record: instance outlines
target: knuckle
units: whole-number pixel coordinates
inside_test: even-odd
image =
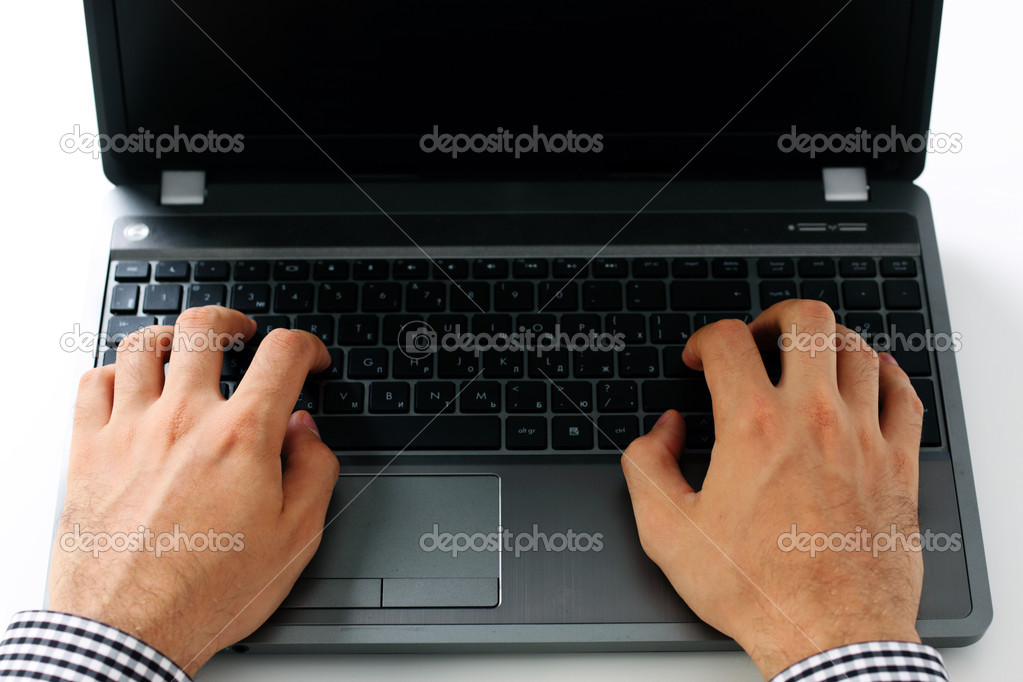
[[[811,430],[819,437],[824,437],[828,438],[837,436],[840,429],[842,414],[838,401],[832,391],[817,389],[808,394],[804,407],[803,412]]]
[[[83,391],[102,384],[106,373],[102,367],[98,367],[86,371],[80,378],[79,383],[79,391]]]
[[[803,323],[808,326],[813,326],[832,325],[835,321],[835,316],[833,311],[829,305],[821,301],[808,299],[800,299],[792,302],[792,311],[796,320]]]
[[[217,328],[224,318],[224,309],[217,306],[198,307],[188,308],[179,315],[177,322],[179,329],[200,329],[205,330]]]
[[[732,318],[720,320],[711,324],[710,327],[711,333],[716,336],[727,339],[733,339],[740,336],[745,336],[750,334],[749,329],[747,324],[741,320]]]
[[[314,337],[306,331],[278,328],[272,330],[264,339],[259,348],[267,347],[273,352],[288,355],[298,355],[307,352],[311,347],[311,341]]]

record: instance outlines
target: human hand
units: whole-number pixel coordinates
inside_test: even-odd
[[[716,439],[702,491],[695,493],[680,472],[679,459],[684,441],[684,421],[677,412],[666,412],[650,433],[632,442],[622,459],[643,548],[695,613],[710,625],[735,639],[749,654],[767,680],[799,660],[840,645],[873,640],[920,641],[914,628],[924,576],[921,552],[902,547],[892,551],[825,551],[814,556],[802,551],[783,551],[779,539],[795,525],[800,533],[854,533],[857,526],[873,533],[888,532],[893,523],[906,536],[917,531],[918,458],[923,408],[908,378],[889,355],[879,356],[854,333],[836,324],[832,310],[820,302],[791,300],[772,306],[748,326],[737,320],[722,321],[697,331],[687,344],[682,358],[689,367],[703,371],[712,396]],[[782,353],[782,378],[776,387],[769,380],[758,347],[777,348],[777,338],[794,327],[797,334],[836,334],[859,341],[815,354],[794,349]]]
[[[250,634],[279,606],[318,547],[327,507],[339,474],[338,458],[320,440],[308,413],[291,413],[308,373],[324,370],[331,363],[325,347],[313,334],[277,329],[264,338],[236,392],[226,401],[218,391],[223,355],[214,342],[231,336],[252,337],[257,325],[239,312],[219,307],[186,309],[174,327],[151,327],[124,340],[115,365],[94,369],[82,377],[76,406],[65,504],[52,557],[49,590],[51,609],[88,617],[119,628],[154,646],[191,674],[221,648]],[[198,550],[201,540],[195,539],[190,550],[156,552],[162,541],[147,550],[90,552],[75,548],[75,533],[133,534],[140,528],[164,541],[174,530],[191,537],[216,533],[218,551]],[[205,336],[213,350],[159,348],[173,336],[176,342]]]

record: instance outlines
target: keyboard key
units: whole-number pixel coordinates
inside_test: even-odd
[[[821,301],[827,303],[833,310],[837,310],[839,306],[838,288],[836,282],[832,281],[810,280],[802,281],[801,288],[801,297],[805,299],[809,299]]]
[[[343,315],[339,317],[338,338],[338,344],[344,346],[375,345],[378,341],[378,317],[374,315]]]
[[[589,311],[614,311],[622,309],[622,288],[619,282],[600,282],[590,281],[583,284],[582,292],[583,309]]]
[[[668,264],[666,259],[660,258],[637,258],[633,260],[632,277],[639,279],[664,279],[668,277]]]
[[[456,314],[443,314],[441,315],[432,315],[428,316],[427,321],[428,325],[438,334],[447,334],[464,333],[469,330],[468,316]]]
[[[769,281],[760,283],[760,295],[761,307],[765,310],[775,304],[782,301],[797,298],[797,288],[795,283],[791,281]]]
[[[877,335],[883,334],[885,330],[881,315],[876,313],[848,313],[845,319],[845,326],[861,335],[868,343],[872,343]]]
[[[288,316],[280,315],[257,315],[252,317],[257,324],[257,328],[254,339],[257,343],[268,335],[272,330],[277,328],[286,329],[290,328],[290,321]]]
[[[230,381],[240,379],[248,369],[254,354],[254,350],[250,346],[238,351],[228,351],[223,353],[221,372],[221,379]]]
[[[715,435],[713,432],[687,431],[685,445],[685,450],[712,450],[715,440]]]
[[[464,415],[435,417],[425,416],[383,416],[325,417],[316,421],[325,443],[333,449],[348,451],[382,451],[389,455],[405,450],[495,450],[501,447],[502,426],[500,417],[483,415],[477,416]]]
[[[334,318],[328,315],[299,315],[296,320],[295,327],[297,329],[306,331],[316,336],[327,346],[333,345],[334,339]]]
[[[438,352],[438,377],[446,379],[450,378],[459,379],[470,379],[480,371],[480,358],[468,351],[443,351]]]
[[[161,261],[156,264],[155,273],[155,279],[158,281],[164,281],[179,282],[188,280],[190,272],[190,267],[188,262],[184,261]]]
[[[463,385],[460,398],[460,410],[465,413],[492,413],[501,411],[501,383],[494,381],[477,381],[469,385]]]
[[[512,268],[513,277],[520,279],[541,279],[548,277],[548,264],[545,259],[537,258],[520,258],[513,261]]]
[[[432,414],[447,413],[453,413],[455,409],[456,385],[452,382],[418,382],[415,387],[415,412],[420,413]]]
[[[515,330],[523,329],[534,334],[534,343],[538,342],[541,337],[545,338],[549,341],[553,339],[558,322],[558,317],[552,314],[521,314],[516,317],[515,324]]]
[[[117,346],[125,336],[140,330],[146,327],[156,325],[158,320],[152,316],[114,316],[108,321],[106,335],[107,346]]]
[[[672,309],[677,311],[698,310],[712,310],[745,311],[750,309],[751,305],[749,285],[745,282],[722,282],[716,281],[696,282],[676,281],[671,284],[671,297]]]
[[[592,268],[592,273],[595,278],[609,279],[610,278],[624,278],[628,276],[628,263],[626,259],[622,258],[598,258],[593,261]]]
[[[194,284],[189,287],[187,307],[190,308],[210,305],[227,306],[227,290],[225,286],[221,284]]]
[[[275,280],[282,281],[299,281],[309,279],[309,264],[305,261],[282,260],[278,261],[274,264],[273,275]]]
[[[271,294],[269,285],[263,284],[235,284],[233,290],[232,307],[242,312],[249,313],[265,313],[270,311],[270,298]]]
[[[850,310],[880,310],[880,296],[877,283],[873,281],[844,281],[842,285],[842,293],[846,308]]]
[[[301,391],[295,405],[294,410],[304,410],[312,414],[318,413],[319,407],[319,387],[315,385],[305,385]]]
[[[807,258],[800,258],[798,262],[799,275],[804,278],[823,277],[835,277],[835,267],[834,260],[829,257],[809,257]]]
[[[614,353],[591,350],[575,351],[571,353],[575,378],[611,378],[615,376],[614,369]]]
[[[707,260],[700,258],[675,258],[672,264],[672,271],[673,277],[683,279],[698,279],[707,278],[709,271]]]
[[[884,293],[886,306],[890,309],[897,310],[919,310],[922,306],[921,294],[918,282],[911,280],[884,281]]]
[[[572,335],[581,333],[589,336],[591,332],[601,333],[601,319],[599,315],[593,314],[570,314],[561,316],[561,328],[563,332]]]
[[[402,298],[401,285],[395,282],[370,282],[363,285],[362,300],[363,312],[396,312],[400,310]]]
[[[646,333],[646,322],[644,316],[630,313],[607,315],[605,321],[605,331],[613,336],[621,335],[625,344],[643,344],[647,342]]]
[[[711,397],[705,382],[701,379],[694,380],[649,380],[643,382],[642,390],[643,398],[643,409],[648,412],[662,413],[669,409],[675,409],[683,413],[711,411]]]
[[[178,313],[181,308],[182,294],[181,285],[151,285],[145,287],[145,298],[142,310],[146,313]]]
[[[747,324],[752,321],[752,315],[749,313],[742,314],[734,313],[699,313],[694,316],[694,327],[698,329],[708,325],[726,319],[737,319]]]
[[[603,381],[596,384],[596,404],[599,412],[633,412],[638,410],[639,404],[637,383],[632,381]]]
[[[877,274],[873,258],[842,258],[839,262],[839,271],[842,277],[852,278],[855,277],[873,277]]]
[[[438,279],[443,279],[462,280],[468,278],[469,274],[468,261],[460,259],[439,259],[435,261],[437,267],[434,270],[434,276]]]
[[[592,395],[592,385],[588,382],[558,382],[551,390],[552,412],[559,413],[577,414],[581,412],[591,412],[593,408]]]
[[[553,263],[552,276],[557,279],[573,279],[579,276],[585,276],[587,268],[587,260],[582,258],[556,258]]]
[[[445,310],[447,299],[447,285],[442,282],[435,281],[431,282],[413,282],[406,285],[406,309],[412,312],[437,312]]]
[[[116,281],[121,282],[148,282],[150,275],[150,263],[144,262],[121,262],[116,265],[114,276]]]
[[[262,261],[239,261],[234,264],[235,278],[238,281],[253,281],[257,282],[269,280],[270,266],[268,262]]]
[[[545,412],[547,408],[547,383],[538,381],[511,381],[506,384],[505,398],[506,402],[506,410],[510,413],[532,413]]]
[[[383,260],[373,259],[369,259],[363,260],[361,259],[354,262],[352,268],[353,278],[357,280],[380,280],[387,279],[389,270],[387,262]]]
[[[525,354],[520,351],[507,351],[489,350],[484,353],[484,365],[487,377],[492,378],[506,378],[519,379],[525,376]]]
[[[917,267],[914,259],[903,257],[890,257],[881,259],[881,272],[882,276],[887,278],[904,277],[915,277],[917,274]]]
[[[494,309],[502,311],[527,311],[534,309],[533,290],[533,283],[524,281],[505,281],[494,284]]]
[[[546,351],[540,354],[529,354],[530,377],[538,379],[551,379],[551,380],[568,378],[570,365],[569,351],[562,347],[561,349]]]
[[[658,351],[653,347],[628,347],[619,353],[618,357],[619,375],[626,378],[638,378],[657,377],[659,372]]]
[[[733,279],[744,278],[748,276],[748,269],[745,259],[737,258],[718,258],[713,260],[712,271],[715,278],[728,278]]]
[[[383,379],[388,377],[388,362],[389,354],[386,348],[354,348],[349,352],[348,369],[348,377],[354,379]]]
[[[788,258],[761,258],[758,262],[758,273],[761,278],[790,278],[794,276],[795,270],[792,260]]]
[[[922,314],[901,312],[888,314],[888,333],[892,348],[881,348],[890,351],[902,369],[911,376],[924,376],[930,374],[930,353],[925,346],[927,335],[926,325]]]
[[[338,382],[327,382],[323,388],[323,398],[324,412],[331,414],[362,413],[364,405],[364,385],[360,383]]]
[[[318,312],[354,312],[357,307],[358,286],[353,283],[324,283],[319,286],[318,297]]]
[[[924,406],[923,424],[921,438],[921,445],[927,447],[941,446],[941,442],[934,388],[932,382],[928,380],[913,379],[912,384]]]
[[[113,287],[110,300],[110,312],[116,314],[132,314],[136,313],[138,306],[139,286],[132,284],[118,284]]]
[[[629,310],[643,311],[654,310],[665,310],[667,306],[665,287],[662,282],[650,281],[631,281],[626,286],[626,305]]]
[[[578,286],[576,282],[553,281],[540,282],[538,289],[538,304],[539,309],[551,311],[572,312],[578,310],[579,303],[578,298]]]
[[[662,314],[655,314],[650,316],[650,342],[657,344],[670,344],[686,343],[691,333],[690,321],[688,315],[684,314],[666,313]]]
[[[516,417],[506,418],[506,447],[511,450],[545,450],[547,446],[547,420],[542,417]]]
[[[347,261],[337,260],[316,260],[313,265],[313,278],[319,281],[334,281],[347,279],[349,274],[349,267]]]
[[[473,277],[479,279],[504,279],[508,277],[508,261],[501,259],[476,259],[473,263]]]
[[[309,312],[313,309],[314,297],[313,285],[300,283],[276,285],[274,300],[275,312],[282,313],[298,313]]]
[[[195,280],[201,282],[209,282],[226,281],[230,275],[230,265],[225,261],[198,261],[195,266],[194,275]]]
[[[695,371],[686,366],[682,360],[683,346],[666,346],[662,352],[663,372],[665,377],[674,378],[689,378],[700,377],[702,380],[702,373]]]
[[[551,419],[551,437],[553,449],[562,450],[588,450],[593,448],[593,423],[585,416],[559,416]]]
[[[344,358],[344,354],[342,350],[338,348],[330,348],[328,351],[331,361],[329,366],[325,370],[313,376],[318,380],[325,381],[334,381],[339,380],[343,377]]]
[[[601,416],[598,420],[598,449],[624,451],[639,434],[638,430],[639,426],[636,416]]]
[[[407,413],[410,409],[410,387],[408,383],[402,382],[378,382],[370,385],[369,412],[374,413]]]
[[[393,269],[393,273],[394,279],[401,280],[424,280],[429,279],[432,266],[428,260],[424,259],[399,259],[394,262]]]
[[[453,312],[468,312],[477,313],[481,311],[487,312],[490,308],[490,285],[486,282],[457,282],[449,285],[450,307]]]
[[[392,372],[395,379],[427,379],[432,378],[435,364],[434,354],[410,357],[399,347],[393,351],[393,356]]]

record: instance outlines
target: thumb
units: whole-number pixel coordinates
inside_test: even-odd
[[[289,420],[283,444],[284,468],[282,479],[284,503],[284,514],[294,517],[303,517],[299,523],[300,527],[307,523],[316,523],[322,525],[332,493],[337,483],[340,470],[338,461],[332,450],[323,443],[312,417],[306,411],[298,411],[293,414]]]
[[[681,473],[679,462],[685,439],[685,424],[682,415],[674,410],[669,410],[662,415],[650,432],[632,442],[622,457],[622,466],[638,520],[642,507],[645,511],[650,504],[656,507],[664,505],[681,507],[685,502],[686,496],[694,491]]]

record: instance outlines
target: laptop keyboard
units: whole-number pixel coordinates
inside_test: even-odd
[[[687,450],[708,452],[714,442],[710,397],[702,377],[680,361],[685,342],[696,329],[723,318],[750,320],[770,305],[789,298],[817,299],[829,303],[842,323],[870,339],[878,333],[923,334],[930,328],[917,257],[846,257],[814,256],[753,258],[655,257],[557,258],[412,259],[113,261],[104,328],[110,345],[99,361],[115,362],[117,341],[144,325],[172,324],[184,308],[214,304],[235,308],[253,317],[260,327],[256,338],[242,351],[225,353],[221,390],[228,398],[243,376],[259,340],[275,328],[303,329],[317,335],[331,351],[332,367],[308,381],[295,407],[314,414],[325,441],[338,452],[392,455],[396,452],[463,452],[560,453],[616,452],[648,429],[664,410],[675,407],[687,418]],[[499,339],[530,330],[537,336],[555,332],[622,335],[624,350],[444,350],[437,341],[457,331]],[[912,379],[926,409],[922,446],[941,446],[931,352],[897,347],[893,353]],[[770,375],[778,377],[777,358],[766,357]]]

